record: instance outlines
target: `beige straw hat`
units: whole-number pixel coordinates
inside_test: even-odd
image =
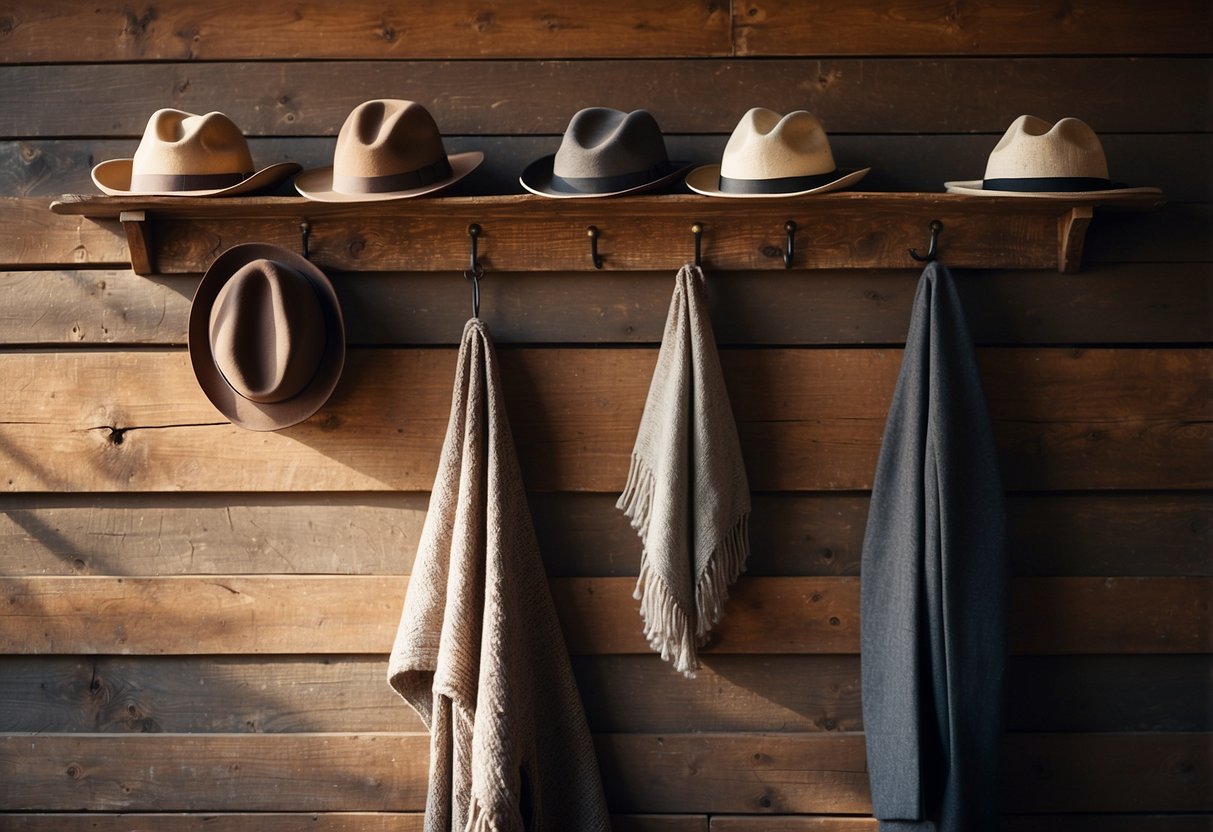
[[[687,177],[686,184],[694,192],[712,196],[748,198],[763,197],[788,197],[828,192],[848,187],[863,178],[871,168],[843,171],[836,167],[827,136],[818,119],[803,109],[782,115],[766,108],[753,108],[743,116],[730,137],[724,151],[721,164],[696,168]]]
[[[978,180],[944,182],[949,193],[974,195],[1047,198],[1072,198],[1076,196],[1101,196],[1140,193],[1159,193],[1160,189],[1152,187],[1131,187],[1110,181],[1108,166],[1101,142],[1090,126],[1076,118],[1064,118],[1054,124],[1030,115],[1021,115],[1010,126],[989,155],[984,179]]]
[[[483,152],[469,152],[447,155],[435,120],[425,107],[413,101],[393,99],[376,99],[359,104],[345,120],[338,135],[332,166],[306,171],[297,177],[295,185],[299,193],[311,200],[325,202],[363,202],[413,198],[440,191],[453,185],[473,171],[484,160]]]
[[[206,197],[245,194],[277,184],[301,169],[297,163],[277,163],[256,172],[245,136],[228,116],[218,112],[197,115],[176,109],[167,108],[156,111],[149,120],[134,157],[104,161],[93,168],[92,179],[99,189],[110,195],[146,195]]]

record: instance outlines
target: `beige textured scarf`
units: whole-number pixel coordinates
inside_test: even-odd
[[[609,821],[594,750],[538,550],[500,388],[493,346],[484,323],[474,318],[466,324],[461,345],[448,430],[388,671],[389,684],[419,713],[431,732],[430,776],[424,827],[427,832],[559,832],[609,830]]]
[[[697,266],[686,265],[678,273],[660,350],[632,456],[628,481],[617,505],[630,519],[642,541],[641,571],[634,595],[641,603],[644,631],[653,649],[685,675],[693,675],[699,665],[697,651],[722,615],[729,587],[744,570],[749,549],[747,525],[750,509],[750,494],[735,424],[721,370],[707,306],[704,275]]]

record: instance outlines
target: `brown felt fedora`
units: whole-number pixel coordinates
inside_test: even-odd
[[[1071,198],[1079,196],[1111,196],[1138,193],[1161,193],[1160,189],[1153,187],[1132,187],[1111,181],[1105,154],[1099,138],[1091,127],[1077,118],[1064,118],[1054,124],[1030,115],[1021,115],[1010,126],[988,157],[984,179],[978,180],[944,182],[947,192],[966,195],[1047,198]]]
[[[238,426],[257,431],[277,430],[306,420],[326,402],[340,378],[345,356],[345,333],[342,313],[334,288],[324,273],[305,258],[272,244],[254,243],[233,246],[217,257],[204,275],[193,298],[188,325],[188,344],[191,363],[202,390],[221,413]]]
[[[661,131],[654,117],[647,110],[636,110],[628,113],[604,107],[593,107],[579,110],[569,122],[557,152],[530,163],[520,176],[521,185],[531,193],[554,198],[606,197],[654,190],[674,181],[690,167],[689,163],[673,162],[669,160]]]
[[[406,199],[438,192],[455,184],[482,163],[484,156],[480,151],[447,154],[437,124],[427,109],[417,102],[395,99],[376,99],[359,104],[347,117],[339,132],[334,153],[333,165],[303,172],[296,178],[295,187],[307,199],[324,202],[361,202]]]
[[[871,169],[840,170],[836,166],[826,133],[818,119],[807,111],[799,110],[783,115],[765,108],[751,108],[741,119],[728,140],[720,163],[696,168],[687,177],[686,184],[692,190],[703,195],[738,198],[793,197],[839,190],[858,182]]]
[[[219,112],[198,115],[166,107],[151,115],[134,157],[103,161],[92,169],[92,179],[99,189],[110,195],[146,195],[212,197],[245,194],[275,185],[302,169],[297,163],[277,163],[256,171],[246,138],[230,118]]]

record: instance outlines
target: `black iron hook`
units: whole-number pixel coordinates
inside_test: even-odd
[[[469,269],[464,272],[464,278],[472,282],[472,318],[479,318],[480,302],[480,279],[484,273],[484,268],[478,261],[477,251],[478,245],[478,238],[482,229],[477,223],[469,225],[467,231],[471,240],[471,253]]]
[[[784,225],[786,233],[786,244],[783,258],[785,269],[791,269],[795,252],[795,246],[794,239],[797,228],[797,224],[792,220],[787,220]]]
[[[694,265],[701,268],[701,242],[704,225],[698,221],[692,224],[691,229],[694,235]]]
[[[309,241],[311,229],[310,221],[306,219],[300,222],[301,241],[301,247],[303,259],[309,259]]]
[[[591,258],[595,269],[603,269],[603,257],[598,253],[597,242],[599,234],[599,229],[593,225],[587,227],[587,234],[590,240]]]
[[[908,251],[912,258],[920,262],[930,262],[936,260],[939,235],[943,228],[942,222],[936,219],[929,222],[928,227],[931,233],[928,251],[925,255],[919,255],[915,249],[911,248]]]

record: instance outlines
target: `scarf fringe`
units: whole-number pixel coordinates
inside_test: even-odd
[[[703,574],[698,577],[695,589],[695,625],[693,629],[688,613],[678,602],[663,578],[650,567],[646,551],[642,553],[642,564],[633,597],[641,602],[641,615],[644,622],[644,634],[653,650],[689,678],[694,678],[699,666],[696,648],[705,642],[710,631],[722,618],[730,587],[744,571],[749,552],[747,508],[739,517],[714,550]],[[627,482],[617,504],[643,540],[647,538],[655,481],[654,473],[633,453]]]

